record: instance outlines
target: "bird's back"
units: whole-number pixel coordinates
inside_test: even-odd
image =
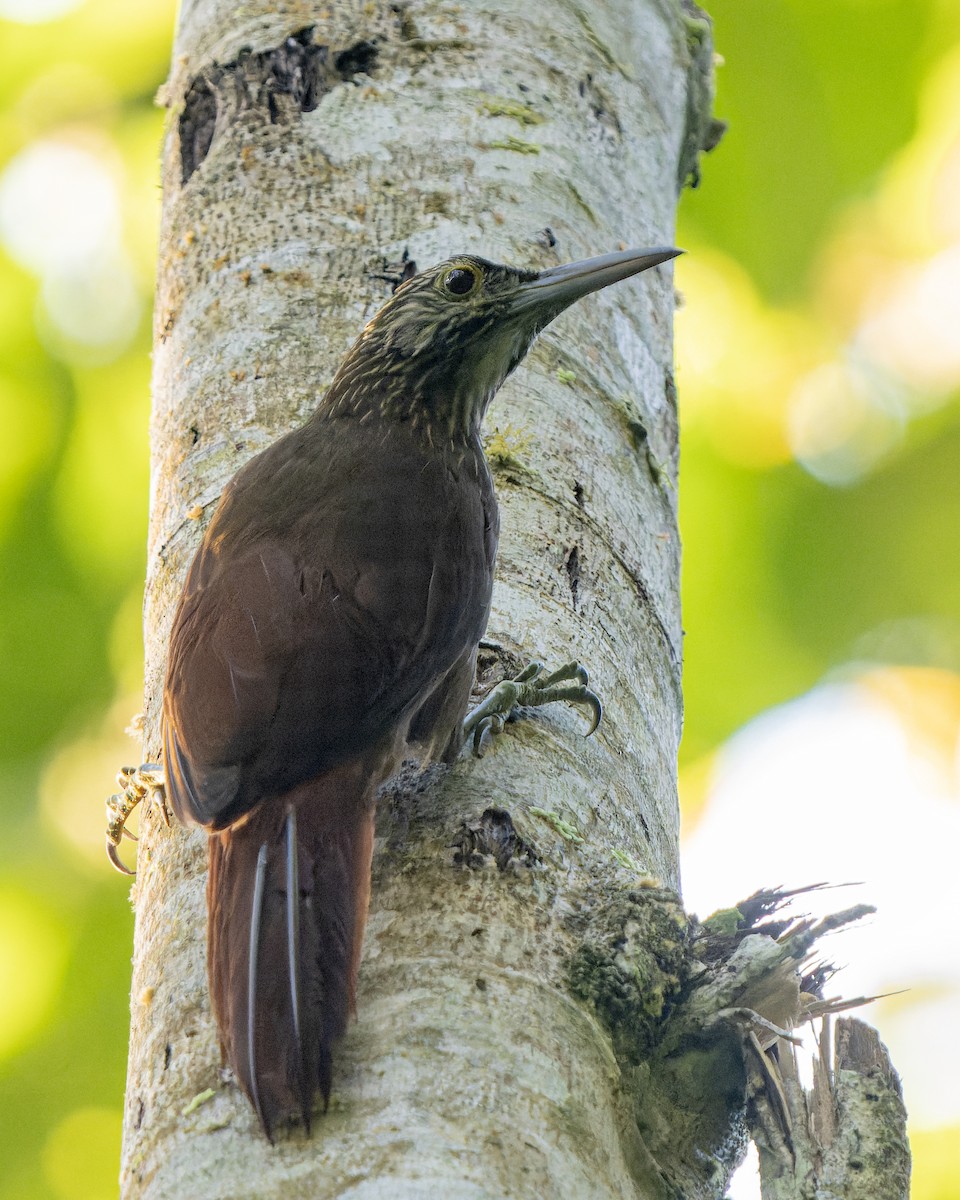
[[[191,568],[171,636],[164,706],[171,798],[178,815],[218,829],[235,820],[264,796],[279,793],[375,744],[410,716],[410,709],[483,634],[489,607],[497,531],[496,504],[480,445],[431,447],[412,429],[320,415],[258,455],[230,483]]]

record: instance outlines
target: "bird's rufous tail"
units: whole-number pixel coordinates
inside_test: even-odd
[[[211,997],[225,1059],[252,1103],[269,1139],[278,1120],[299,1113],[308,1129],[313,1101],[318,1090],[326,1105],[331,1090],[332,1044],[343,1035],[355,1003],[356,980],[369,899],[374,820],[372,797],[358,796],[352,771],[334,771],[299,786],[272,804],[259,806],[248,819],[210,838],[208,889],[208,963]]]

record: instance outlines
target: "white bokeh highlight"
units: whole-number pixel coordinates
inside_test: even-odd
[[[960,946],[956,927],[960,903],[960,757],[952,772],[917,753],[893,709],[865,687],[853,682],[825,684],[803,697],[759,717],[734,736],[718,754],[705,814],[681,845],[685,906],[703,916],[741,900],[761,886],[857,882],[859,886],[801,897],[796,906],[804,912],[827,913],[863,901],[877,906],[877,915],[821,942],[821,952],[843,968],[828,986],[828,994],[850,997],[907,990],[894,1004],[863,1009],[862,1017],[876,1025],[902,1078],[907,1107],[913,1127],[935,1127],[960,1121],[960,1042],[949,1033],[960,1024]],[[738,1174],[730,1193],[732,1200],[751,1200],[758,1195],[755,1168],[748,1163]]]
[[[6,20],[22,24],[39,24],[57,19],[82,6],[85,0],[0,0],[0,20]]]
[[[88,148],[65,141],[43,140],[32,143],[11,161],[0,178],[0,241],[9,255],[41,280],[39,327],[52,352],[67,359],[96,355],[110,359],[122,351],[136,332],[142,307],[132,265],[123,245],[121,202],[115,178],[106,163]]]

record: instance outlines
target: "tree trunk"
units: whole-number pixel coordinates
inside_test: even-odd
[[[124,1197],[502,1197],[719,1196],[739,1153],[734,1114],[743,1103],[745,1072],[692,1119],[703,1079],[650,1064],[669,1010],[698,987],[691,974],[693,927],[678,904],[676,754],[681,722],[679,556],[676,516],[677,416],[671,368],[672,283],[668,267],[589,299],[548,329],[488,416],[488,449],[503,513],[499,569],[480,673],[483,686],[535,657],[555,666],[579,658],[606,704],[602,727],[586,742],[579,714],[556,705],[512,726],[483,760],[466,756],[445,776],[408,773],[385,790],[357,1014],[335,1064],[333,1102],[308,1139],[295,1129],[271,1147],[237,1086],[222,1075],[205,978],[205,835],[162,826],[156,805],[143,821],[135,899],[137,918],[122,1182]],[[156,318],[151,515],[146,607],[145,758],[157,759],[161,685],[169,627],[186,568],[225,483],[249,456],[310,413],[359,328],[390,293],[389,275],[463,251],[536,268],[625,246],[671,242],[677,193],[711,138],[709,26],[689,0],[600,0],[539,8],[524,0],[436,3],[187,0],[182,6],[171,75]],[[728,1075],[729,1037],[709,1067]]]

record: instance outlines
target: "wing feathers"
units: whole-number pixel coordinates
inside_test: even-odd
[[[234,480],[212,522],[192,568],[172,632],[164,701],[164,720],[176,732],[183,761],[173,779],[173,806],[212,828],[225,828],[267,795],[276,795],[370,747],[404,718],[409,709],[482,634],[489,605],[492,497],[481,494],[489,484],[483,462],[460,464],[461,473],[477,472],[477,489],[463,486],[463,478],[409,445],[392,447],[390,473],[374,466],[369,455],[350,443],[351,462],[338,461],[332,446],[310,447],[296,471],[290,466],[291,440],[282,451],[268,451]],[[359,496],[376,497],[376,503],[343,507],[338,489],[327,505],[325,486],[348,472]],[[217,773],[235,767],[232,791]]]

